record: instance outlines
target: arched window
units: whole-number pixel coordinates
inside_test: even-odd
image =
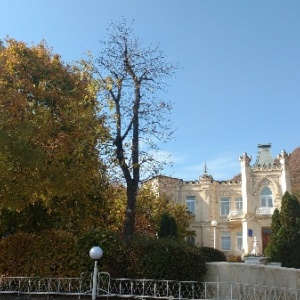
[[[270,188],[266,187],[262,190],[260,197],[261,203],[261,207],[273,207],[273,201],[272,190],[271,192]]]

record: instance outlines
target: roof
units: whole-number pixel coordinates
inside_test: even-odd
[[[258,144],[258,151],[257,158],[255,163],[256,167],[257,165],[264,166],[264,165],[268,166],[269,164],[273,165],[274,161],[274,160],[272,157],[271,150],[270,152],[271,146],[270,142],[269,144]]]

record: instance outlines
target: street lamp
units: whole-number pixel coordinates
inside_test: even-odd
[[[212,220],[214,221],[211,221],[211,224],[214,228],[214,249],[216,249],[216,228],[217,224],[218,224],[216,220]]]
[[[91,248],[89,252],[89,255],[91,259],[95,260],[94,270],[93,279],[92,296],[92,300],[96,300],[97,292],[97,279],[98,271],[97,262],[103,255],[103,251],[99,246],[95,246]]]

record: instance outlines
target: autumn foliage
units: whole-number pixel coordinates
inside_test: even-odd
[[[86,72],[75,66],[70,66],[63,63],[58,55],[53,53],[44,42],[29,47],[24,43],[12,39],[8,39],[5,46],[0,47],[0,178],[0,200],[2,207],[19,210],[23,209],[30,204],[38,201],[42,202],[52,215],[61,220],[60,227],[77,230],[81,227],[95,227],[95,211],[103,199],[102,192],[106,183],[105,174],[105,167],[99,159],[98,145],[105,139],[107,132],[103,125],[103,121],[99,112],[96,91],[92,80]]]
[[[112,277],[119,278],[142,278],[184,280],[202,280],[206,272],[205,257],[199,248],[186,243],[168,239],[156,239],[144,237],[135,237],[127,243],[115,233],[103,229],[91,231],[78,237],[65,231],[57,230],[49,230],[42,233],[19,233],[0,240],[0,274],[8,276],[29,276],[52,277],[79,277],[82,272],[90,273],[93,269],[94,262],[89,258],[88,253],[91,247],[99,244],[105,253],[99,262],[99,267],[101,271],[109,272]]]
[[[53,55],[44,42],[36,46],[28,47],[24,43],[9,39],[6,46],[0,50],[0,122],[1,162],[1,179],[1,202],[13,204],[20,206],[39,198],[47,200],[52,196],[69,197],[71,193],[82,197],[99,176],[100,165],[96,145],[102,139],[100,134],[103,129],[101,121],[97,116],[97,100],[88,77],[78,69],[63,64],[58,55]]]
[[[291,178],[292,191],[299,199],[300,197],[300,147],[298,147],[290,154],[289,161],[289,166]]]
[[[202,257],[198,250],[184,243],[184,237],[191,234],[188,229],[191,218],[186,212],[185,206],[176,204],[154,194],[150,189],[141,188],[136,181],[134,232],[139,237],[125,243],[123,233],[128,197],[128,191],[124,185],[110,182],[106,166],[100,158],[107,141],[111,141],[110,130],[104,126],[105,117],[99,107],[97,96],[99,86],[86,68],[88,63],[77,66],[65,64],[44,42],[30,46],[12,39],[7,39],[5,44],[0,42],[0,242],[0,274],[14,276],[78,276],[81,272],[90,271],[93,263],[88,257],[88,250],[97,243],[105,250],[105,256],[100,265],[114,276],[144,276],[169,279],[182,279],[189,274],[189,269],[177,268],[178,264],[186,264],[189,257],[198,263],[189,262],[189,268],[194,268],[190,274],[191,278],[200,278],[205,270]],[[163,213],[168,214],[177,226],[177,240],[165,241],[156,239]],[[153,249],[151,260],[146,260],[148,249]],[[155,262],[155,270],[148,267]],[[196,266],[201,267],[197,272]]]

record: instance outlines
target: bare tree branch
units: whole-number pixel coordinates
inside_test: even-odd
[[[176,68],[157,47],[150,47],[144,48],[138,38],[134,35],[132,27],[128,25],[126,19],[109,25],[108,39],[101,42],[102,47],[99,55],[95,61],[97,65],[95,73],[103,83],[99,96],[103,107],[107,106],[107,121],[110,125],[114,148],[113,158],[117,160],[127,186],[127,207],[125,215],[124,234],[126,238],[134,233],[136,198],[140,180],[142,165],[147,165],[148,171],[152,169],[154,173],[162,168],[152,150],[158,151],[155,141],[165,140],[169,138],[173,131],[165,114],[170,112],[171,105],[156,98],[155,93],[163,90],[164,83],[162,79],[171,76]]]

